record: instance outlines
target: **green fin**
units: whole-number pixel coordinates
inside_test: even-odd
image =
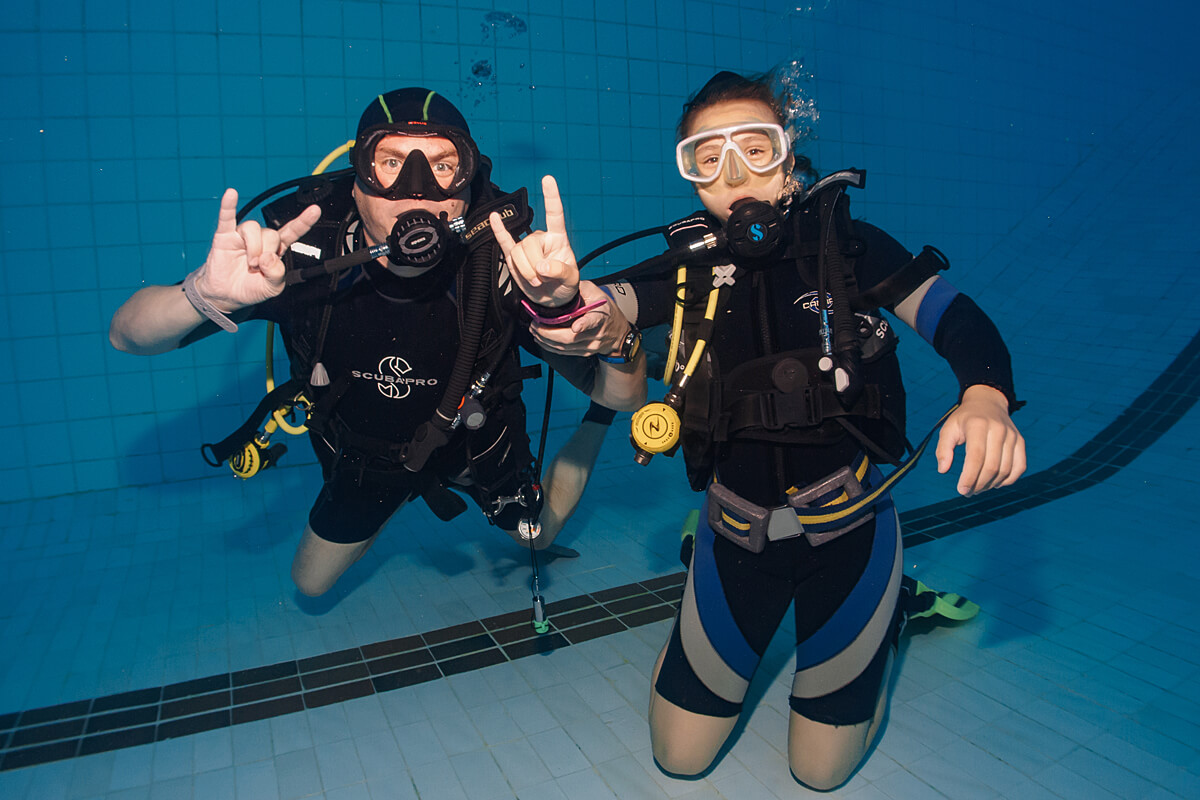
[[[700,517],[700,512],[697,508],[689,512],[682,527],[681,532],[680,561],[685,568],[690,568],[694,546],[695,537]]]
[[[688,514],[681,530],[681,540],[691,537],[694,537],[698,528],[700,513],[699,509],[692,509]]]
[[[964,621],[974,617],[980,612],[980,605],[955,593],[935,591],[924,584],[905,575],[903,581],[903,587],[909,595],[902,600],[907,620],[937,616],[956,621]]]

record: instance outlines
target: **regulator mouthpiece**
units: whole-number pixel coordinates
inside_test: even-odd
[[[398,266],[425,268],[433,267],[442,262],[446,255],[458,241],[446,221],[424,210],[416,209],[399,217],[387,239],[389,261]]]
[[[730,216],[726,223],[726,233],[730,250],[736,256],[753,259],[761,259],[774,255],[782,242],[784,230],[782,215],[775,207],[763,201],[744,198],[732,204]]]

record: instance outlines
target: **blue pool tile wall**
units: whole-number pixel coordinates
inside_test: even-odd
[[[852,165],[869,171],[853,209],[915,249],[931,242],[951,258],[950,279],[989,310],[1012,347],[1032,474],[1007,494],[954,501],[953,480],[924,463],[896,493],[908,533],[908,570],[980,600],[985,614],[969,625],[915,636],[906,647],[890,722],[872,759],[837,795],[851,797],[1198,797],[1200,680],[1193,515],[1200,282],[1197,260],[1200,106],[1192,8],[1184,3],[714,2],[204,2],[92,1],[20,4],[0,20],[0,265],[0,432],[8,443],[0,489],[0,797],[730,797],[803,797],[786,772],[788,630],[780,631],[756,683],[754,712],[715,771],[694,784],[665,777],[651,763],[644,716],[648,679],[679,573],[677,530],[692,499],[670,459],[635,469],[622,434],[610,435],[591,488],[564,541],[583,555],[542,565],[557,646],[531,655],[502,631],[528,608],[528,559],[472,514],[443,525],[422,508],[407,509],[329,598],[311,602],[294,594],[287,570],[320,476],[301,442],[279,469],[243,484],[204,465],[197,444],[225,436],[263,394],[263,334],[258,326],[151,359],[116,353],[105,341],[109,316],[137,286],[178,281],[204,258],[221,190],[231,184],[244,196],[304,172],[349,137],[361,107],[382,89],[427,84],[460,104],[502,187],[528,186],[540,210],[540,175],[558,176],[577,250],[683,215],[697,204],[671,166],[672,131],[683,99],[719,68],[754,71],[801,59],[821,119],[806,151],[821,172]],[[902,350],[914,431],[929,426],[954,399],[955,381],[932,351],[908,332]],[[559,384],[551,420],[551,453],[583,411],[580,397]],[[602,258],[613,270],[658,249],[648,241]],[[378,668],[399,653],[404,669]]]
[[[428,84],[462,104],[503,186],[529,185],[536,196],[544,172],[561,178],[574,239],[585,250],[623,233],[678,216],[694,204],[669,167],[671,133],[682,99],[719,67],[755,71],[795,58],[814,76],[806,86],[822,117],[809,153],[820,170],[859,165],[871,176],[855,207],[912,247],[933,241],[959,265],[955,281],[976,294],[997,273],[974,268],[1041,199],[1106,142],[1124,119],[1154,117],[1156,109],[1141,107],[1148,90],[1187,84],[1190,52],[1171,38],[1186,26],[1162,25],[1180,10],[1167,2],[1158,16],[1128,6],[1079,4],[892,4],[830,1],[811,5],[705,2],[522,4],[500,10],[455,3],[203,3],[152,9],[142,3],[32,4],[5,16],[2,38],[4,192],[0,195],[5,309],[0,374],[6,436],[17,449],[0,479],[0,501],[12,501],[205,477],[194,443],[221,435],[259,393],[262,344],[251,335],[220,338],[150,361],[109,351],[102,337],[112,311],[136,286],[178,280],[203,259],[220,190],[230,184],[247,195],[304,172],[348,137],[361,106],[382,89],[403,83]],[[612,255],[610,265],[654,251],[647,243]]]

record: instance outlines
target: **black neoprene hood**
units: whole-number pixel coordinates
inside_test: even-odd
[[[422,123],[431,127],[446,127],[458,129],[469,137],[470,131],[466,120],[456,107],[443,96],[429,89],[418,87],[409,87],[390,91],[375,98],[362,113],[355,135],[359,137],[369,128],[407,123]]]

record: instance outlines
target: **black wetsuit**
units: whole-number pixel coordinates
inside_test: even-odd
[[[514,495],[532,462],[525,426],[525,409],[519,394],[521,371],[517,344],[545,359],[527,331],[528,316],[516,308],[505,270],[497,269],[499,316],[513,319],[513,336],[489,383],[487,421],[473,432],[460,425],[420,472],[412,472],[396,459],[396,453],[420,425],[430,420],[441,401],[460,345],[459,314],[455,297],[455,274],[465,260],[465,254],[416,278],[399,278],[373,261],[340,278],[331,293],[331,279],[325,277],[288,287],[282,294],[255,307],[252,316],[279,323],[292,363],[292,376],[306,382],[317,359],[324,365],[330,384],[310,390],[316,409],[309,434],[326,482],[309,515],[310,527],[322,539],[344,543],[364,541],[374,534],[401,505],[417,495],[445,500],[448,485],[465,493],[482,505],[497,495]],[[343,228],[350,244],[339,247],[329,229],[313,231],[288,253],[292,269],[311,265],[347,249],[363,247],[356,220]],[[587,385],[593,359],[556,358],[553,365],[578,384]],[[515,528],[520,506],[513,504],[495,522],[506,528]],[[499,336],[501,331],[490,326],[484,337]]]
[[[827,543],[814,547],[803,535],[767,542],[762,553],[753,553],[715,532],[702,511],[683,602],[655,688],[664,698],[692,712],[726,717],[738,714],[747,684],[788,606],[794,600],[797,635],[797,671],[791,699],[792,708],[803,716],[829,724],[856,724],[872,718],[893,631],[902,560],[898,518],[886,494],[874,507],[874,516]],[[770,509],[785,506],[788,489],[801,489],[845,466],[863,463],[864,445],[832,419],[813,427],[778,430],[738,426],[748,403],[738,399],[769,382],[776,355],[789,352],[806,365],[813,389],[830,380],[818,371],[813,354],[821,343],[814,256],[799,263],[792,259],[737,272],[729,297],[717,313],[714,332],[696,382],[709,370],[720,390],[687,392],[682,415],[687,425],[689,403],[712,403],[706,442],[685,432],[684,443],[694,488],[701,489],[712,478],[753,504]],[[1013,396],[1008,354],[993,325],[973,303],[938,277],[930,298],[938,302],[927,337],[950,362],[963,387],[986,382]],[[866,345],[862,373],[883,415],[844,418],[878,447],[865,453],[874,462],[903,455],[904,393],[892,334],[877,308],[859,315]],[[913,260],[907,250],[884,232],[860,221],[853,224],[852,275],[860,291],[879,284]],[[668,277],[633,282],[639,328],[670,322],[677,288]],[[702,308],[713,281],[709,269],[690,268],[685,303]],[[865,487],[879,484],[880,471],[872,464],[862,466]],[[690,221],[715,229],[716,220],[702,211]],[[726,255],[722,263],[750,266]],[[674,228],[696,227],[682,220]]]

